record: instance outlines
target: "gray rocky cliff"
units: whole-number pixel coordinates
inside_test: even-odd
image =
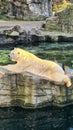
[[[43,16],[47,17],[52,16],[52,1],[50,0],[10,0],[9,3],[8,16],[11,17],[20,18],[18,19],[22,18],[23,20],[24,16],[31,16],[29,15],[36,16]]]

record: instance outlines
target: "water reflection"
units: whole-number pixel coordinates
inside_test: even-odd
[[[70,128],[70,130],[73,130],[73,128]]]
[[[64,108],[60,108],[50,107],[34,110],[27,110],[19,108],[0,108],[0,130],[73,130],[73,106],[69,106],[71,107]]]

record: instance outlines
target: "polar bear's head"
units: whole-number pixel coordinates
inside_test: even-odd
[[[12,61],[14,61],[19,62],[23,60],[23,61],[27,59],[29,60],[30,58],[35,57],[33,54],[20,48],[15,48],[10,52],[9,56]]]
[[[10,52],[9,56],[12,61],[16,61],[17,63],[22,57],[22,49],[18,48],[15,48]]]

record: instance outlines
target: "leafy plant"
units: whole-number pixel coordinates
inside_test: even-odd
[[[55,3],[53,6],[53,11],[55,12],[62,9],[66,8],[72,3],[65,1],[67,0],[63,0],[62,2]]]

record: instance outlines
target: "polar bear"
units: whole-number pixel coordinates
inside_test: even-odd
[[[70,87],[71,86],[71,82],[69,77],[66,75],[65,74],[61,66],[58,64],[52,61],[48,60],[41,59],[35,55],[31,53],[20,48],[16,48],[10,52],[9,56],[12,61],[16,61],[17,63],[12,65],[0,66],[0,68],[4,69],[5,69],[12,72],[18,73],[25,72],[25,71],[28,72],[41,76],[42,76],[49,80],[61,83],[65,83],[67,87]],[[1,69],[0,69],[0,73],[3,73],[4,73],[3,71],[1,72]]]

